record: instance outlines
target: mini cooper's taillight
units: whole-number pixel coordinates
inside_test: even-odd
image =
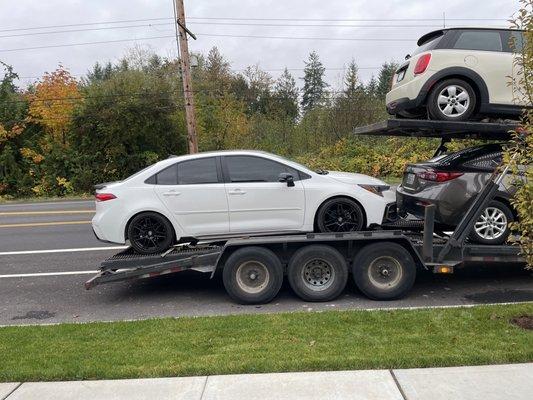
[[[414,71],[414,75],[416,75],[421,74],[425,72],[430,62],[431,58],[431,54],[430,53],[420,56],[415,66]]]
[[[116,196],[110,193],[98,193],[96,194],[95,195],[95,200],[100,202],[116,199]]]

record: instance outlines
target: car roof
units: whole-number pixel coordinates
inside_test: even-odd
[[[432,31],[420,37],[417,42],[417,46],[421,46],[437,37],[442,36],[445,32],[459,30],[479,30],[500,31],[504,30],[507,31],[511,31],[522,32],[525,30],[518,29],[514,29],[506,27],[484,27],[467,26],[463,27],[457,27],[443,28],[438,30]]]

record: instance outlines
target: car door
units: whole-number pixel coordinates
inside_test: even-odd
[[[157,174],[154,189],[158,197],[175,218],[183,231],[183,236],[196,236],[220,234],[227,234],[229,230],[229,218],[225,187],[222,178],[219,159],[215,157],[205,157],[179,162],[163,170]]]
[[[305,210],[305,193],[298,171],[277,161],[254,155],[233,155],[223,157],[223,161],[226,184],[226,192],[229,208],[230,232],[261,232],[291,230],[298,230],[303,227]],[[294,186],[288,186],[286,182],[278,182],[280,173],[290,173],[294,179]]]

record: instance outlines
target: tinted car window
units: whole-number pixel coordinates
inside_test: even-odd
[[[463,164],[465,167],[476,168],[484,170],[492,171],[501,163],[502,159],[502,152],[494,152],[492,153],[486,154],[478,157],[472,160],[468,161]]]
[[[178,180],[177,177],[177,165],[175,164],[171,166],[166,168],[155,175],[155,181],[154,183],[161,185],[176,185]]]
[[[210,158],[204,158],[193,160],[180,162],[177,166],[177,176],[178,184],[196,184],[219,183],[218,179],[216,159],[212,157]]]
[[[416,49],[411,53],[410,52],[411,57],[415,55],[419,54],[423,52],[435,49],[438,44],[444,35],[442,33],[441,35],[423,44]]]
[[[522,32],[518,32],[514,31],[515,32],[509,32],[508,37],[508,42],[509,50],[512,52],[521,53],[523,49],[523,44],[524,37]]]
[[[497,31],[465,31],[461,32],[454,46],[455,49],[477,50],[490,51],[502,51],[502,43],[500,33]]]
[[[290,173],[296,181],[299,179],[298,171],[280,163],[260,157],[248,156],[227,156],[225,159],[228,170],[229,176],[231,182],[278,182],[279,174],[282,173]]]

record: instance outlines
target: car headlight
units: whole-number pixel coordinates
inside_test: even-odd
[[[390,189],[390,185],[374,185],[358,184],[358,186],[368,191],[381,197],[383,197],[383,192]]]

